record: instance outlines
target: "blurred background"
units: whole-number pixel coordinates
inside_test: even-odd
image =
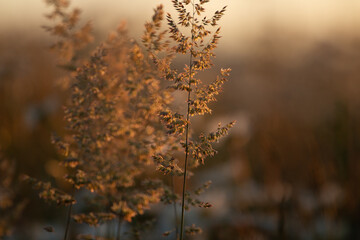
[[[221,67],[233,69],[231,78],[217,102],[213,105],[214,115],[195,120],[195,130],[204,131],[216,128],[218,122],[237,121],[229,136],[216,146],[219,154],[198,171],[191,185],[212,179],[213,185],[203,197],[214,205],[211,209],[191,211],[188,216],[189,220],[204,228],[204,233],[195,239],[360,239],[360,92],[360,1],[314,0],[213,0],[208,4],[210,12],[228,4],[228,10],[221,22],[222,34],[214,69],[204,76],[211,78]],[[51,132],[62,133],[64,127],[62,107],[67,92],[56,85],[56,80],[67,74],[57,67],[55,55],[48,51],[48,47],[54,40],[40,27],[49,23],[43,15],[51,11],[42,0],[17,0],[0,2],[0,145],[3,156],[0,166],[0,225],[9,227],[0,228],[0,233],[13,227],[14,236],[5,239],[49,239],[49,235],[42,228],[50,223],[61,228],[66,215],[62,209],[44,204],[30,188],[21,184],[18,177],[24,173],[41,178],[58,177],[55,148],[50,141]],[[165,4],[165,11],[173,12],[170,1],[125,0],[73,0],[72,5],[82,9],[82,22],[91,21],[95,38],[94,46],[106,39],[107,34],[115,29],[121,21],[126,20],[131,36],[140,41],[144,23],[151,17],[153,9],[159,3]],[[160,213],[157,229],[161,231],[171,227],[166,219],[171,215],[171,208]],[[155,235],[149,234],[142,239],[157,239]]]

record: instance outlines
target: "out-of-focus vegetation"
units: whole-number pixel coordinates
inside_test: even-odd
[[[358,188],[360,168],[359,113],[360,36],[356,37],[352,35],[340,37],[334,34],[333,38],[314,43],[300,53],[296,51],[297,42],[304,40],[285,31],[282,38],[268,34],[255,43],[247,55],[240,55],[235,60],[221,56],[222,64],[233,69],[231,80],[224,89],[225,93],[214,106],[216,118],[224,122],[235,119],[238,123],[230,137],[216,147],[221,154],[197,171],[193,182],[212,179],[213,185],[204,197],[214,205],[211,209],[195,211],[188,217],[203,228],[205,232],[196,239],[358,239],[360,235],[360,198]],[[48,239],[53,237],[61,240],[66,214],[65,209],[46,205],[28,185],[21,184],[20,177],[25,174],[55,183],[69,191],[69,186],[59,179],[66,171],[56,163],[61,159],[50,139],[52,131],[64,136],[65,123],[62,108],[69,96],[69,92],[58,85],[58,79],[68,75],[67,71],[57,66],[57,59],[47,50],[48,40],[41,39],[23,43],[19,35],[14,36],[10,34],[0,42],[0,143],[2,154],[0,166],[0,234],[13,232],[13,239]],[[172,208],[158,208],[156,212],[158,217],[153,234],[142,235],[143,239],[158,239],[159,232],[172,228]],[[113,231],[115,222],[89,231],[100,234]],[[200,127],[213,125],[213,121],[205,118],[193,124]],[[48,233],[42,229],[50,224],[55,227],[55,233]],[[77,225],[72,231],[76,232],[85,226]],[[176,190],[180,191],[180,182],[175,181]]]

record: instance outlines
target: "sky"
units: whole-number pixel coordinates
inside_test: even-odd
[[[311,41],[318,40],[336,35],[356,35],[360,28],[360,1],[355,0],[250,0],[213,0],[207,4],[211,14],[217,8],[228,5],[228,10],[222,21],[223,36],[221,48],[231,53],[234,49],[245,52],[249,45],[264,34],[282,35],[282,33],[304,36]],[[92,20],[95,29],[100,32],[106,33],[114,29],[122,20],[126,20],[134,37],[140,36],[145,21],[150,18],[154,7],[161,3],[165,5],[165,11],[172,11],[170,0],[101,0],[73,0],[71,5],[81,8],[83,12],[83,19]],[[30,38],[43,34],[43,30],[39,27],[47,23],[44,14],[52,10],[46,5],[44,0],[0,0],[0,35],[8,34],[10,30],[22,33]]]

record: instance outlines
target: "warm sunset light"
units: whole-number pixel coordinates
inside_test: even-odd
[[[297,240],[360,239],[360,195],[358,189],[360,178],[360,30],[360,1],[316,0],[132,0],[17,0],[1,2],[0,12],[0,239],[9,240],[157,240],[161,239],[184,240],[292,239]]]

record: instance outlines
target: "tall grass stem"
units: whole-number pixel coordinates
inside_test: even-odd
[[[183,179],[182,200],[181,219],[180,236],[180,240],[183,240],[185,219],[185,202],[186,186],[187,170],[189,151],[189,134],[190,114],[191,92],[191,87],[193,64],[192,54],[193,50],[194,38],[193,31],[191,31],[192,33],[191,40],[192,38],[192,43],[190,51],[189,70],[188,88],[187,107],[187,111],[185,137],[186,138],[185,143],[185,153],[184,172]],[[192,14],[192,27],[193,29],[194,22],[193,22],[195,14],[195,6],[193,2],[192,3],[193,7]]]
[[[73,203],[71,203],[68,209],[67,217],[66,230],[65,228],[64,240],[67,240],[68,236],[69,228],[70,228],[70,224],[72,209]]]

